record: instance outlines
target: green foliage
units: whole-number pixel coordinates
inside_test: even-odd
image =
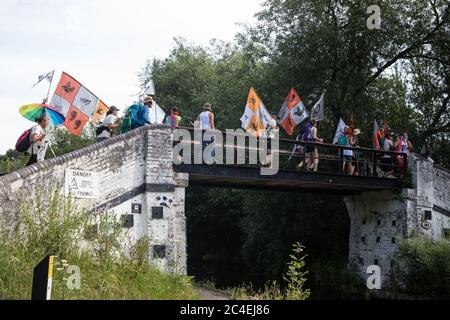
[[[75,136],[71,134],[63,127],[52,127],[48,128],[48,132],[51,136],[51,151],[48,147],[46,154],[46,159],[48,159],[74,151],[78,150],[95,142],[95,134],[92,132],[93,128],[89,123],[81,136]],[[23,168],[30,158],[30,155],[24,152],[19,152],[13,149],[9,149],[4,155],[0,155],[0,173],[8,173]],[[52,149],[55,153],[55,155],[53,154]]]
[[[0,173],[7,173],[12,172],[21,168],[29,161],[30,155],[28,155],[24,153],[19,152],[13,149],[9,149],[4,155],[0,155]]]
[[[408,294],[418,297],[426,297],[438,299],[447,299],[450,295],[450,243],[447,239],[436,242],[424,237],[418,238],[405,240],[401,242],[395,268],[397,280],[402,291]]]
[[[299,256],[305,247],[298,242],[293,245],[293,252],[290,256],[291,260],[288,264],[288,270],[285,276],[283,277],[287,285],[286,294],[286,300],[305,300],[309,298],[310,294],[310,289],[304,289],[305,283],[307,280],[306,276],[308,272],[303,270],[305,266],[305,262],[304,260],[306,256]]]
[[[308,272],[303,270],[305,266],[304,258],[307,256],[301,256],[301,252],[304,250],[304,246],[297,242],[293,246],[288,265],[288,270],[283,277],[285,284],[285,290],[275,280],[266,282],[263,290],[254,290],[252,285],[242,286],[229,290],[233,299],[248,300],[307,300],[310,296],[311,293],[309,289],[304,288]]]
[[[30,204],[21,206],[18,215],[19,225],[11,233],[7,228],[2,228],[0,247],[0,299],[29,299],[31,295],[33,268],[42,258],[49,254],[58,256],[54,271],[52,299],[198,299],[198,295],[191,284],[191,278],[186,276],[162,273],[148,263],[149,240],[144,238],[131,245],[125,250],[118,250],[119,240],[125,243],[126,235],[118,231],[117,224],[111,214],[103,213],[98,219],[77,210],[72,201],[61,196],[55,188],[46,199],[38,194]],[[69,274],[65,272],[68,264],[80,267],[81,275],[81,290],[68,290],[66,285]],[[86,226],[91,226],[97,222],[96,231],[91,233],[88,241],[84,239]]]
[[[90,123],[88,123],[81,136],[77,136],[73,135],[68,132],[66,128],[62,127],[52,127],[50,130],[51,138],[51,146],[56,156],[58,156],[78,150],[82,148],[91,144],[95,143],[95,134],[94,129]],[[47,150],[46,159],[53,158],[54,156],[51,150]]]

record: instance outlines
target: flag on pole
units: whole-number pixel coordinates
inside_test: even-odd
[[[63,72],[60,80],[56,88],[50,104],[60,111],[66,119],[64,124],[71,134],[78,135],[82,133],[84,127],[89,120],[90,116],[95,117],[97,111],[102,108],[102,109],[109,108],[95,95],[71,76],[64,72]]]
[[[346,125],[342,118],[341,117],[333,140],[333,144],[334,144],[338,143],[340,135],[344,133]]]
[[[380,136],[380,132],[378,124],[376,120],[374,120],[373,140],[373,148],[379,150],[380,148],[380,142],[379,140]]]
[[[288,135],[292,135],[296,126],[308,117],[308,113],[300,97],[294,88],[292,88],[289,93],[281,107],[278,116],[278,122],[283,129],[287,132]]]
[[[145,95],[149,95],[154,96],[155,94],[155,88],[153,80],[150,80],[145,89],[144,93]]]
[[[319,100],[313,107],[311,110],[311,119],[316,121],[320,121],[324,119],[324,95],[323,93],[321,97]]]
[[[240,120],[241,120],[241,127],[251,134],[256,136],[260,136],[264,133],[265,129],[271,118],[270,114],[267,110],[265,106],[253,87],[251,87],[249,93],[244,113]]]
[[[166,115],[165,113],[158,104],[154,101],[151,108],[149,108],[149,120],[151,124],[162,124],[164,120]]]
[[[97,105],[96,110],[92,118],[91,122],[95,124],[96,123],[101,119],[103,119],[103,118],[109,110],[109,107],[102,101],[100,99]]]
[[[33,85],[33,88],[39,83],[45,79],[49,81],[50,82],[52,81],[54,74],[55,70],[54,70],[52,71],[51,71],[47,73],[40,75],[39,75],[37,83]]]

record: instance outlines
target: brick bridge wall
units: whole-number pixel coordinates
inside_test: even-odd
[[[409,164],[412,173],[413,189],[405,189],[400,192],[385,191],[379,192],[365,192],[344,198],[351,221],[349,241],[349,265],[356,268],[363,278],[368,279],[367,267],[371,265],[380,265],[383,283],[388,285],[392,266],[395,262],[394,256],[398,250],[398,244],[401,239],[420,235],[436,240],[443,239],[450,228],[450,171],[412,154]]]
[[[172,134],[168,127],[162,125],[143,127],[65,155],[38,163],[7,175],[0,177],[0,226],[11,229],[17,221],[18,204],[24,196],[30,200],[38,190],[47,195],[50,188],[57,186],[64,192],[65,169],[73,169],[94,172],[98,175],[98,195],[96,199],[75,199],[75,203],[79,209],[88,209],[95,213],[112,212],[120,219],[125,215],[133,220],[133,225],[124,229],[133,242],[145,236],[149,237],[151,246],[150,259],[163,270],[186,273],[186,240],[184,206],[184,197],[189,175],[172,172]],[[140,204],[141,213],[132,213],[132,204]]]

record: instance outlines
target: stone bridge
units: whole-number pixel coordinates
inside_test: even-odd
[[[260,177],[254,168],[198,165],[194,166],[174,166],[172,162],[173,154],[173,134],[167,126],[155,125],[137,129],[110,139],[62,156],[44,161],[0,177],[0,227],[11,228],[17,221],[17,207],[22,195],[32,198],[39,190],[45,192],[53,186],[59,186],[62,193],[69,191],[78,192],[74,199],[78,207],[96,213],[113,212],[123,223],[133,241],[146,236],[150,239],[150,261],[164,271],[186,273],[186,243],[185,190],[190,182],[194,185],[212,185],[224,187],[289,190],[312,189],[343,193],[351,222],[349,241],[349,264],[356,266],[364,277],[368,265],[379,264],[386,281],[400,239],[420,234],[436,239],[444,238],[450,228],[450,171],[413,155],[409,164],[413,177],[413,188],[401,190],[396,180],[373,177],[352,177],[336,174],[291,172],[283,170],[273,177]]]

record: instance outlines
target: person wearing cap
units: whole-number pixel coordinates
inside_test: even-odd
[[[150,96],[148,96],[144,98],[143,105],[140,104],[131,106],[130,108],[134,108],[131,113],[132,113],[131,120],[131,130],[144,126],[147,124],[151,124],[149,116],[149,108],[151,108],[153,104],[153,98]]]
[[[118,118],[117,114],[119,110],[116,106],[111,106],[109,110],[106,114],[106,116],[101,125],[96,131],[97,135],[97,142],[100,142],[108,139],[112,137],[112,130],[118,127],[119,126],[118,122]]]
[[[203,112],[201,112],[197,118],[197,122],[199,123],[199,129],[206,131],[215,130],[214,119],[214,114],[212,111],[212,107],[210,103],[205,103],[203,107]],[[203,146],[202,150],[205,150],[206,147],[211,144],[214,143],[214,137],[208,137],[210,136],[204,134],[203,137],[202,142],[202,146]],[[211,152],[211,157],[215,157],[215,149],[213,148]]]

